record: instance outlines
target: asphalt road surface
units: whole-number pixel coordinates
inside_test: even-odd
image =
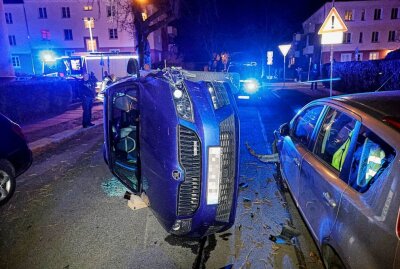
[[[275,165],[262,163],[249,154],[246,144],[258,153],[265,154],[271,153],[272,131],[295,114],[297,109],[311,99],[296,90],[269,91],[266,99],[254,106],[250,104],[240,106],[241,140],[240,181],[249,185],[241,189],[235,225],[228,231],[201,239],[191,239],[176,237],[166,233],[148,208],[132,211],[122,197],[126,190],[111,174],[104,162],[101,150],[103,136],[101,126],[97,126],[83,136],[59,146],[34,160],[33,166],[23,175],[17,179],[17,190],[11,201],[0,209],[0,268],[207,268],[323,268],[316,248],[288,194],[279,192],[274,177],[276,170]],[[284,225],[290,225],[299,231],[300,235],[293,239],[291,244],[278,244],[269,239],[271,235],[279,235]]]

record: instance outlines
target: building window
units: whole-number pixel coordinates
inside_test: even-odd
[[[376,43],[379,42],[379,32],[372,32],[372,37],[371,41],[372,43]]]
[[[365,16],[366,12],[364,8],[361,12],[361,21],[365,21]]]
[[[360,32],[359,37],[359,43],[363,43],[363,32]]]
[[[62,7],[62,18],[70,18],[70,8],[68,7]]]
[[[109,29],[109,39],[118,39],[118,32],[116,28],[112,28],[114,29]]]
[[[50,31],[48,30],[41,30],[42,41],[43,40],[50,40]]]
[[[391,19],[398,19],[398,8],[392,8],[391,13]]]
[[[381,20],[382,18],[382,9],[375,9],[374,14],[374,20]]]
[[[114,17],[116,14],[116,7],[114,6],[107,6],[107,17]]]
[[[19,56],[11,56],[12,64],[14,68],[20,68],[21,66]]]
[[[379,58],[379,52],[370,52],[369,56],[369,60],[378,60]]]
[[[95,27],[94,22],[94,18],[92,17],[85,17],[84,20],[84,25],[86,29],[90,29],[89,28],[93,29]]]
[[[16,40],[15,35],[9,35],[8,38],[9,38],[9,42],[10,46],[16,46]]]
[[[345,15],[344,17],[345,21],[352,21],[353,19],[353,10],[347,10],[345,11]]]
[[[341,56],[341,62],[348,62],[352,60],[352,53],[342,53]]]
[[[388,42],[395,42],[396,36],[396,31],[389,31]]]
[[[64,29],[64,39],[67,40],[73,40],[73,38],[72,29]]]
[[[355,54],[355,60],[358,61],[362,61],[363,59],[363,53],[362,53],[359,52]]]
[[[12,13],[5,12],[5,16],[6,24],[13,24]]]
[[[47,9],[45,8],[39,8],[39,18],[42,19],[47,19]]]
[[[344,33],[343,34],[343,42],[344,44],[348,44],[351,43],[351,33],[346,32]]]
[[[90,5],[85,5],[83,9],[85,11],[92,11],[93,7]]]
[[[87,51],[97,51],[98,47],[97,40],[97,38],[89,39],[91,38],[85,38],[85,43]]]

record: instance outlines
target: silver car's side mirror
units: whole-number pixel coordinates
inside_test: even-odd
[[[290,131],[290,127],[289,123],[286,123],[282,124],[279,128],[279,132],[280,136],[285,136],[289,135]]]

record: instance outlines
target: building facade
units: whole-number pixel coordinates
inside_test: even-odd
[[[31,0],[17,1],[7,0],[4,5],[5,17],[12,62],[16,73],[25,74],[41,74],[41,67],[45,57],[54,57],[67,56],[75,53],[96,52],[111,52],[120,53],[125,52],[136,53],[135,35],[133,31],[129,31],[122,29],[117,12],[119,12],[117,4],[122,1],[108,0],[93,1],[81,0]],[[163,31],[167,31],[165,27],[150,34],[148,39],[153,62],[162,61],[163,49]],[[153,12],[153,7],[149,6],[144,9],[144,13]]]
[[[377,0],[373,1],[363,1],[335,2],[335,7],[349,30],[343,34],[343,43],[338,45],[333,45],[334,57],[334,61],[338,62],[376,60],[384,58],[389,52],[400,48],[400,0]],[[303,33],[295,35],[295,52],[293,57],[297,57],[297,61],[304,63],[310,63],[322,64],[330,62],[330,45],[321,45],[321,37],[318,32],[325,19],[332,7],[332,3],[328,2],[319,9],[303,23]]]

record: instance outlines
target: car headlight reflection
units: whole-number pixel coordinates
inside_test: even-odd
[[[173,93],[173,98],[176,110],[179,117],[185,120],[192,122],[194,122],[193,109],[192,103],[191,101],[185,85],[183,81],[174,85],[171,85],[172,95]]]

